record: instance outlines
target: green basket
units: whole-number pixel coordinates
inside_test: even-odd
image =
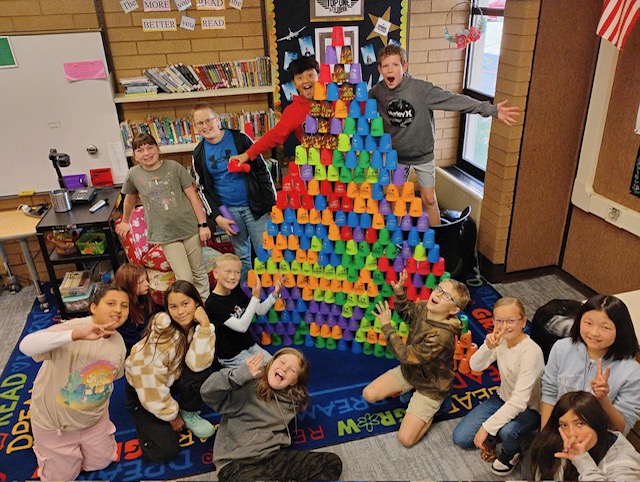
[[[106,247],[105,233],[95,232],[87,232],[80,237],[76,242],[76,244],[82,255],[100,255],[104,254]]]

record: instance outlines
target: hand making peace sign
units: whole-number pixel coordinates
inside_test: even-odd
[[[494,331],[486,335],[485,339],[485,343],[490,350],[494,349],[499,343],[504,333],[506,328],[506,323],[498,326],[494,326]]]
[[[608,397],[610,386],[609,388],[608,379],[610,372],[610,367],[607,367],[603,373],[602,366],[602,358],[599,358],[597,364],[596,375],[590,382],[592,390],[596,398],[600,399]]]
[[[553,455],[557,458],[562,458],[570,460],[577,456],[584,454],[587,450],[588,444],[592,437],[592,433],[587,435],[583,441],[579,441],[575,435],[566,435],[561,427],[558,428],[563,442],[563,452],[557,452]]]

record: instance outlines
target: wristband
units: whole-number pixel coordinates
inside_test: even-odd
[[[204,223],[199,223],[198,226],[199,228],[203,228],[208,227],[208,225],[205,221]]]

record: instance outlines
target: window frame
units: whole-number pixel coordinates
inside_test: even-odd
[[[459,169],[481,182],[484,183],[486,172],[463,158],[464,152],[464,144],[467,125],[467,114],[460,114],[460,121],[458,143],[458,151],[456,165]],[[495,98],[471,89],[466,86],[469,80],[471,64],[472,60],[471,49],[467,47],[465,58],[465,62],[462,93],[479,101],[488,101],[493,103]],[[487,16],[492,16],[504,18],[504,9],[494,9],[485,7],[481,8],[476,6],[471,7],[469,21],[469,25],[473,25],[476,16],[480,15]]]

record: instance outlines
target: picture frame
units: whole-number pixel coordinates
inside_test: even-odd
[[[362,21],[365,17],[364,4],[365,0],[352,0],[349,2],[330,2],[327,0],[310,0],[310,22],[329,22],[352,21]]]
[[[325,63],[325,54],[327,46],[331,45],[332,39],[332,27],[328,27],[324,28],[315,28],[315,56],[317,61],[321,64]],[[358,38],[359,28],[356,26],[344,26],[343,29],[345,39],[345,43],[351,47],[352,55],[353,59],[352,63],[359,63],[359,36]],[[339,54],[337,58],[341,58]]]

